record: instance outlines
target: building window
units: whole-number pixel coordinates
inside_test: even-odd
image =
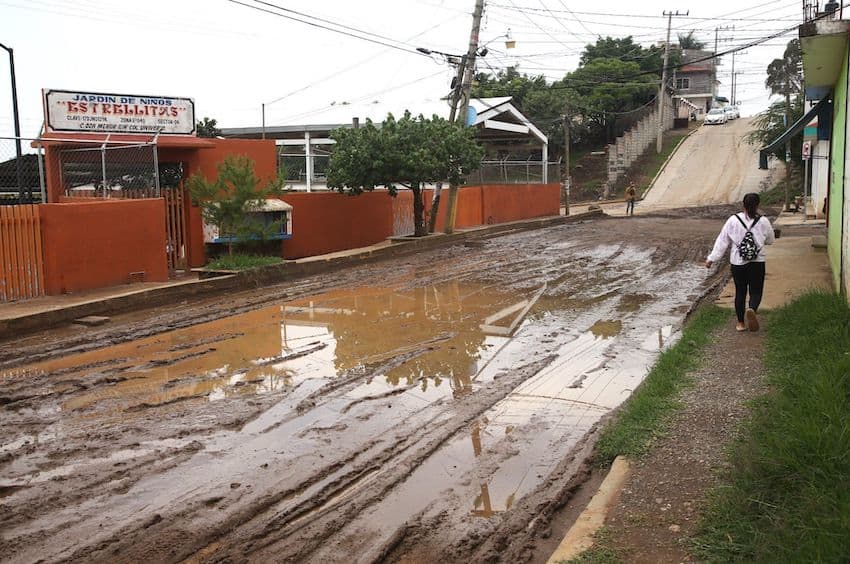
[[[676,81],[676,89],[679,90],[685,90],[690,89],[690,79],[688,78],[677,78]]]

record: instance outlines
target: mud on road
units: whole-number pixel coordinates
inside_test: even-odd
[[[638,385],[660,350],[675,338],[687,311],[720,278],[700,266],[728,209],[704,209],[702,218],[648,217],[597,220],[512,234],[269,287],[113,317],[112,324],[97,328],[67,327],[0,344],[0,553],[5,561],[149,561],[154,562],[329,561],[521,561],[530,559],[535,541],[584,476],[596,425]]]

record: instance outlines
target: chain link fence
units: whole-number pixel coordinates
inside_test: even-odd
[[[180,178],[170,179],[170,173],[182,176],[182,171],[161,170],[158,161],[156,141],[135,143],[119,142],[85,142],[78,140],[0,137],[0,204],[18,204],[45,203],[47,199],[46,190],[48,173],[53,182],[60,182],[60,191],[65,197],[130,199],[160,197],[163,186],[177,185]],[[45,148],[47,144],[61,145],[56,148],[49,164],[45,161]]]
[[[547,183],[559,183],[561,178],[561,161],[545,161],[527,159],[529,160],[483,160],[478,170],[467,176],[466,184],[470,185],[479,184],[524,184]]]
[[[0,137],[0,205],[24,204],[39,203],[43,201],[43,150],[31,139]],[[21,157],[17,156],[20,149]]]
[[[58,162],[63,194],[67,197],[134,199],[160,197],[161,193],[161,184],[156,142],[130,144],[126,143],[112,144],[108,143],[76,144],[73,148],[65,148],[58,150]]]

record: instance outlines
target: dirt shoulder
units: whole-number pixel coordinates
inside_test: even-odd
[[[592,551],[584,556],[582,561],[591,562],[618,560],[633,562],[684,562],[696,560],[689,551],[689,540],[694,533],[709,490],[718,483],[718,475],[728,467],[727,448],[748,413],[747,403],[766,392],[762,359],[764,333],[739,333],[735,330],[731,320],[715,333],[712,343],[705,351],[701,367],[691,375],[694,384],[680,394],[681,409],[672,417],[663,434],[655,439],[646,455],[633,463],[633,469],[616,505],[608,516],[603,534]]]

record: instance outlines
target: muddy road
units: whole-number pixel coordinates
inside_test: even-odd
[[[0,555],[7,562],[61,561],[240,562],[246,561],[343,562],[521,561],[530,559],[536,539],[547,534],[548,522],[584,478],[596,427],[639,383],[662,348],[675,339],[687,311],[723,274],[706,272],[700,265],[728,209],[703,209],[703,216],[602,219],[512,234],[275,286],[114,317],[109,325],[97,328],[67,327],[0,344]]]

